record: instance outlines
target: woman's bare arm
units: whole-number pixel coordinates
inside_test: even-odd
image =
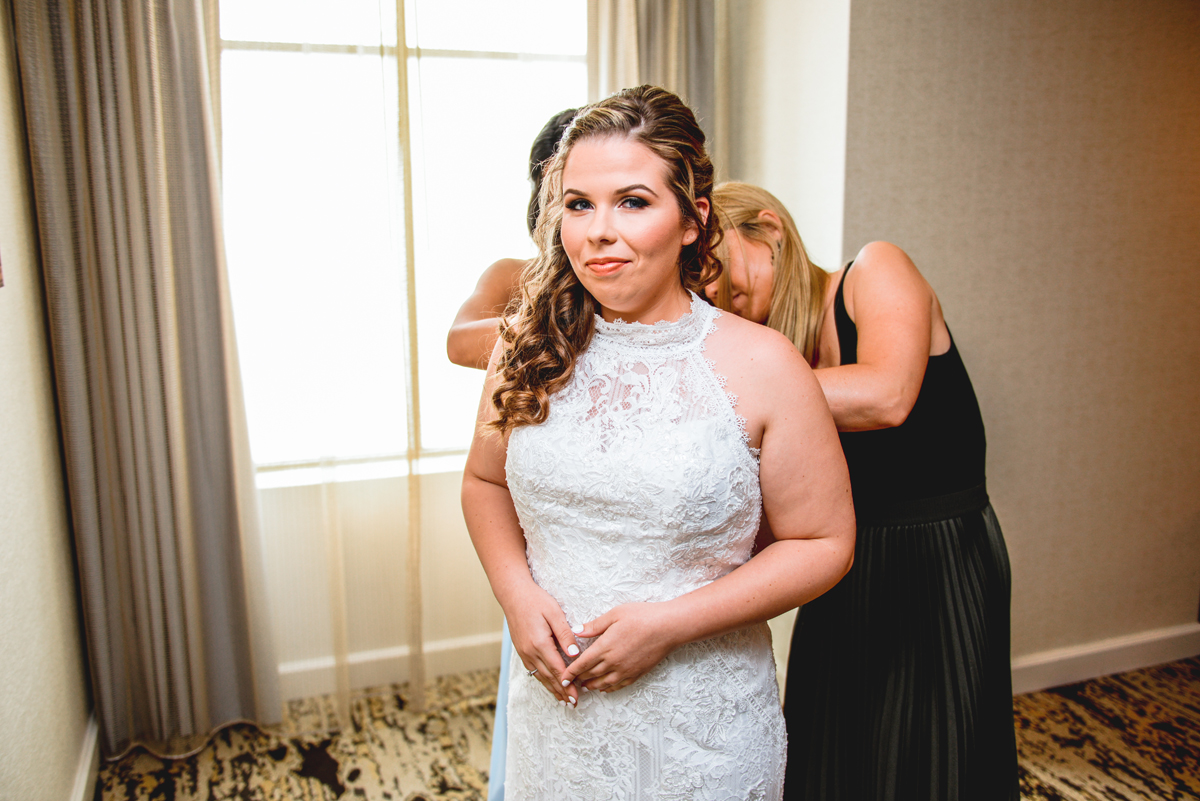
[[[840,431],[870,430],[898,426],[906,420],[918,396],[930,354],[945,352],[950,343],[935,293],[903,250],[886,242],[873,242],[861,250],[844,284],[846,307],[858,332],[857,364],[815,370],[837,426]]]
[[[507,486],[505,473],[506,439],[486,425],[498,415],[490,397],[498,382],[495,370],[495,361],[499,352],[498,346],[489,366],[477,419],[476,431],[465,466],[461,494],[464,516],[470,536],[493,590],[505,613],[514,645],[527,669],[537,668],[536,676],[560,701],[577,696],[575,690],[565,691],[560,680],[565,664],[559,652],[578,653],[578,644],[559,604],[533,581],[526,557],[524,535]]]
[[[740,399],[738,411],[746,417],[753,442],[761,442],[760,478],[765,512],[775,539],[744,565],[708,585],[667,602],[621,605],[585,625],[579,636],[598,638],[562,675],[590,689],[613,690],[630,684],[678,646],[761,622],[823,594],[845,575],[852,563],[855,524],[847,470],[831,416],[817,381],[797,350],[779,334],[725,314],[718,326],[740,329],[738,333],[706,348]]]
[[[451,362],[463,366],[485,369],[498,336],[499,319],[510,301],[516,294],[521,272],[529,262],[516,259],[501,259],[487,268],[480,277],[474,290],[460,308],[447,336],[447,353]]]

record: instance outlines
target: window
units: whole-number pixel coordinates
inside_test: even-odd
[[[221,3],[222,143],[226,243],[253,457],[260,467],[260,483],[301,481],[295,471],[325,461],[362,465],[374,474],[404,465],[410,415],[419,408],[423,453],[462,454],[469,441],[482,373],[449,364],[443,346],[450,320],[483,268],[500,257],[528,257],[534,252],[525,228],[527,154],[532,139],[552,113],[586,102],[586,0],[411,0],[402,8],[408,46],[408,109],[399,110],[396,59],[397,4],[386,0],[225,0]],[[408,300],[400,114],[407,113],[412,174],[412,205],[419,396],[408,402]]]

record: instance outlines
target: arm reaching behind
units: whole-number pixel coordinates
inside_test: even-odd
[[[775,540],[739,568],[705,586],[667,602],[620,605],[585,625],[579,637],[596,638],[583,655],[566,669],[562,678],[590,689],[612,691],[632,683],[678,646],[759,623],[822,595],[847,573],[853,558],[855,523],[847,470],[834,424],[819,384],[795,347],[779,333],[729,315],[723,315],[705,350],[739,399],[737,411],[745,418],[751,445],[761,448],[760,473],[764,513]]]
[[[831,354],[824,352],[816,373],[840,431],[862,431],[900,426],[907,418],[919,395],[929,357],[949,350],[950,338],[936,294],[903,250],[887,242],[873,242],[862,248],[845,277],[844,298],[847,312],[857,328],[857,364],[825,366]]]
[[[517,294],[521,272],[529,262],[515,259],[501,259],[487,268],[480,277],[474,291],[461,306],[447,336],[447,354],[451,362],[463,366],[485,369],[494,346],[498,338],[499,321],[510,301]]]

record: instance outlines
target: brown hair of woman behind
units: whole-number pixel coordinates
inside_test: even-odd
[[[818,336],[823,320],[824,299],[830,276],[810,260],[793,220],[783,203],[765,189],[746,183],[731,181],[720,184],[713,191],[714,214],[723,231],[734,230],[741,236],[772,248],[774,274],[771,302],[766,324],[786,336],[803,354],[810,365],[815,365],[819,345]],[[731,312],[729,276],[723,275],[719,284],[716,306]],[[773,212],[783,224],[776,239],[774,225],[759,215],[764,210]],[[737,246],[735,237],[724,240],[722,248]]]
[[[619,136],[644,145],[667,163],[667,181],[675,195],[684,219],[698,227],[697,240],[681,250],[680,276],[683,287],[699,293],[720,274],[721,266],[713,251],[722,234],[715,214],[702,215],[696,199],[709,198],[713,188],[713,167],[705,149],[705,136],[690,109],[675,95],[658,87],[642,86],[625,90],[580,110],[567,130],[553,159],[545,165],[538,222],[534,235],[540,254],[524,272],[519,303],[513,315],[502,320],[500,334],[502,352],[497,370],[502,380],[491,397],[499,415],[491,425],[503,434],[518,426],[544,423],[549,414],[549,397],[569,383],[577,359],[591,342],[598,305],[577,278],[561,243],[562,170],[575,144],[594,137]]]

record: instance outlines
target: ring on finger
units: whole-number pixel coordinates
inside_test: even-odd
[[[538,673],[538,667],[537,669],[536,667],[532,669],[527,671],[527,676],[531,677],[536,676],[534,675]]]

